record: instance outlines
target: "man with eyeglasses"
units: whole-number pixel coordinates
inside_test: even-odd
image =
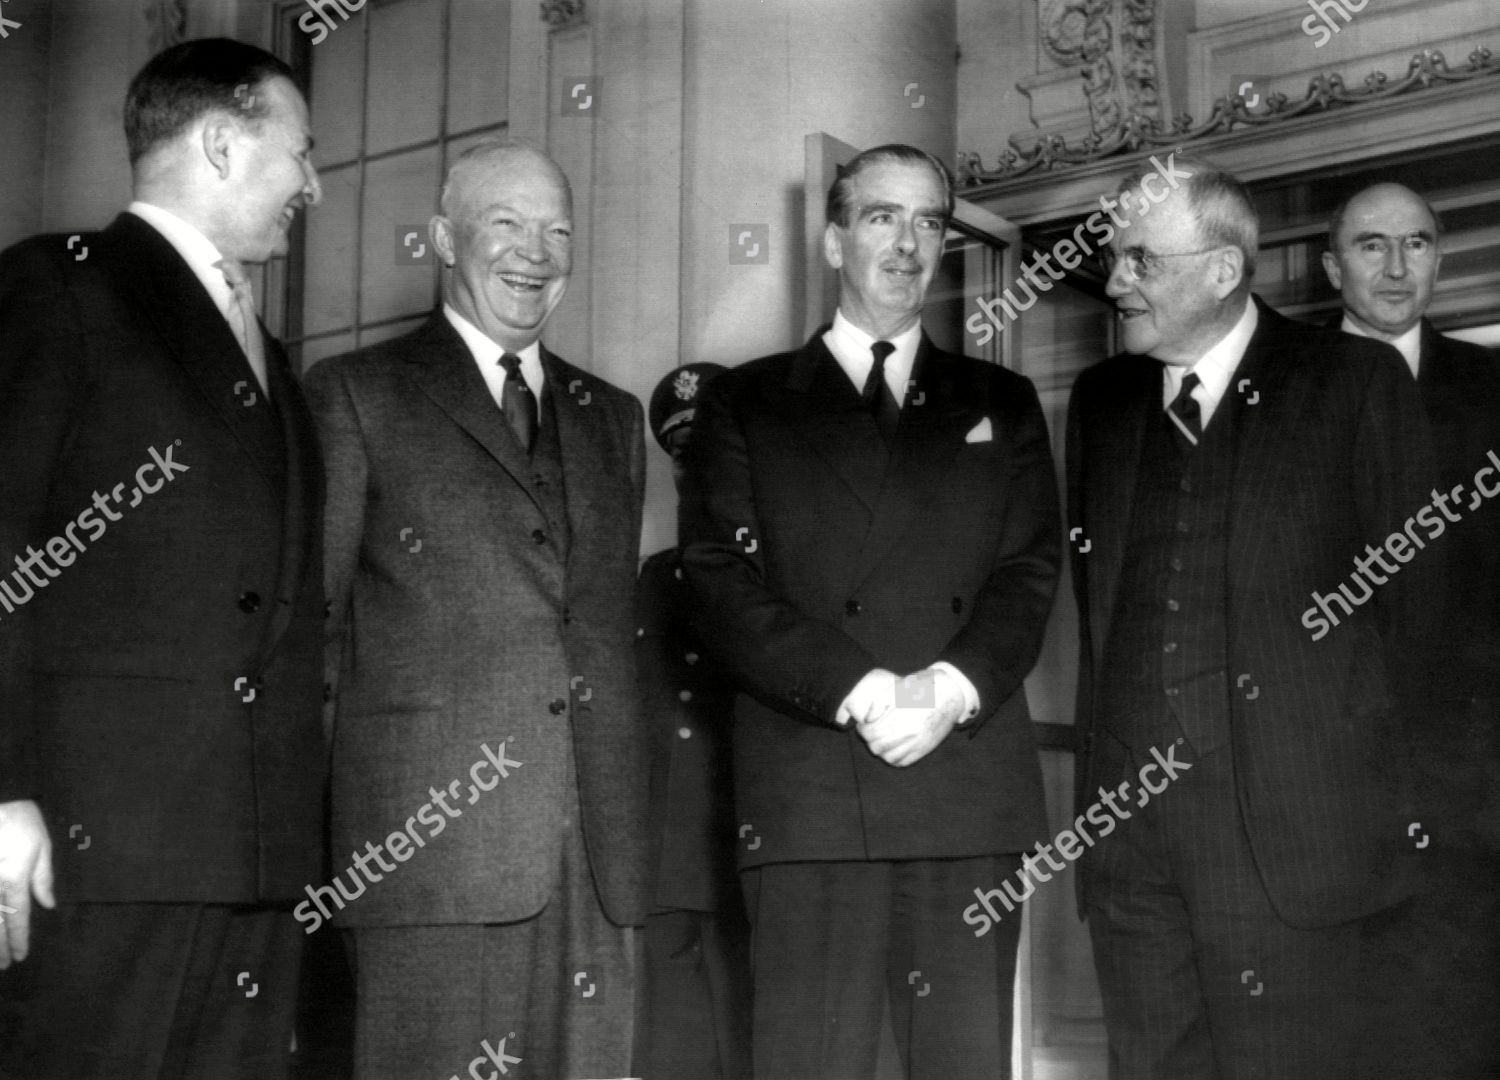
[[[1077,378],[1068,421],[1069,522],[1080,625],[1078,812],[1129,788],[1150,762],[1171,751],[1178,776],[1149,799],[1130,799],[1128,820],[1094,842],[1081,858],[1081,894],[1103,992],[1113,1080],[1352,1079],[1359,1010],[1354,1003],[1363,922],[1405,896],[1401,851],[1409,845],[1397,746],[1400,649],[1420,620],[1417,599],[1428,568],[1414,560],[1356,603],[1317,641],[1305,619],[1311,594],[1337,591],[1354,567],[1426,501],[1427,452],[1419,401],[1393,349],[1287,320],[1251,294],[1259,221],[1246,189],[1231,176],[1201,161],[1185,161],[1192,177],[1112,239],[1107,293],[1116,303],[1124,351]],[[1128,175],[1120,190],[1138,190],[1140,171]]]
[[[1343,300],[1343,312],[1331,323],[1350,333],[1389,342],[1400,351],[1414,377],[1431,427],[1437,466],[1436,489],[1456,496],[1462,518],[1433,554],[1445,564],[1440,627],[1430,677],[1422,688],[1413,773],[1418,819],[1427,842],[1419,854],[1418,892],[1406,916],[1393,922],[1372,952],[1380,966],[1369,977],[1370,986],[1390,989],[1382,1024],[1407,1033],[1379,1075],[1475,1078],[1500,1075],[1500,943],[1500,639],[1500,507],[1472,489],[1490,451],[1500,451],[1500,366],[1489,349],[1443,336],[1426,317],[1441,265],[1439,216],[1421,195],[1399,184],[1383,183],[1359,191],[1332,215],[1323,266]]]

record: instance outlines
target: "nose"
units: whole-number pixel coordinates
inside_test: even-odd
[[[917,241],[914,223],[910,218],[901,222],[895,241],[896,250],[903,254],[909,254],[917,250]]]
[[[316,169],[310,161],[305,161],[303,167],[305,181],[303,191],[304,197],[307,205],[314,206],[321,202],[322,190]]]
[[[1389,245],[1385,262],[1385,269],[1386,275],[1392,278],[1402,278],[1407,274],[1406,253],[1403,242],[1398,241]]]
[[[1107,296],[1117,299],[1129,294],[1133,289],[1133,281],[1127,268],[1127,259],[1119,258],[1114,264],[1107,279],[1105,291]]]
[[[514,248],[521,256],[534,263],[542,263],[547,261],[549,257],[548,249],[540,229],[526,229]]]

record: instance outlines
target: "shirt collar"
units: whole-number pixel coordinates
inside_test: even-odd
[[[903,401],[921,339],[920,319],[902,333],[886,339],[877,339],[848,320],[839,309],[835,315],[832,326],[823,336],[823,341],[858,390],[862,389],[873,364],[872,345],[878,340],[888,340],[895,348],[887,358],[884,369],[887,381],[898,404]]]
[[[1245,309],[1232,329],[1191,366],[1164,365],[1164,407],[1176,397],[1186,373],[1191,372],[1199,376],[1200,384],[1192,396],[1199,402],[1202,423],[1205,428],[1225,393],[1258,325],[1258,309],[1252,296],[1246,296]]]
[[[196,227],[170,211],[156,205],[137,200],[130,203],[126,210],[155,228],[175,249],[203,284],[223,313],[232,301],[232,291],[220,268],[215,265],[225,258],[212,242]]]
[[[506,350],[463,316],[446,301],[443,306],[443,313],[453,327],[458,332],[481,367],[496,365]],[[544,380],[539,341],[535,341],[515,353],[520,358],[523,375],[529,384],[533,383],[532,374],[535,373],[538,386]]]
[[[1414,378],[1418,377],[1421,349],[1422,322],[1419,320],[1399,337],[1388,342],[1401,353]],[[1345,332],[1359,336],[1379,340],[1375,336],[1352,320],[1346,310],[1340,328]]]

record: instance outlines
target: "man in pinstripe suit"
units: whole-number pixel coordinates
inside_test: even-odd
[[[1233,178],[1202,163],[1187,163],[1192,179],[1114,238],[1108,292],[1117,306],[1125,351],[1081,375],[1071,401],[1068,437],[1070,526],[1080,530],[1072,556],[1082,629],[1079,723],[1087,738],[1078,773],[1080,808],[1133,774],[1154,748],[1172,747],[1192,768],[1084,855],[1081,885],[1102,984],[1113,1078],[1335,1078],[1349,1076],[1359,1009],[1354,1001],[1363,920],[1405,896],[1407,835],[1399,715],[1403,645],[1421,622],[1415,599],[1436,562],[1417,550],[1379,585],[1351,573],[1426,503],[1427,441],[1420,403],[1394,349],[1372,342],[1288,322],[1250,294],[1259,224],[1245,189]],[[1329,627],[1307,619],[1329,610]]]

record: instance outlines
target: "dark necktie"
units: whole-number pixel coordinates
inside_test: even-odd
[[[895,351],[895,346],[889,341],[877,341],[871,344],[873,364],[862,391],[862,399],[874,417],[884,440],[889,443],[893,440],[900,416],[900,409],[887,383],[885,376],[885,362],[888,356]]]
[[[1168,407],[1180,449],[1186,450],[1198,445],[1202,434],[1201,410],[1198,402],[1192,395],[1192,391],[1202,382],[1197,374],[1189,373],[1184,377],[1179,392]]]
[[[499,360],[506,373],[502,394],[503,411],[524,448],[531,454],[538,424],[538,409],[536,399],[520,371],[520,357],[506,351]]]

